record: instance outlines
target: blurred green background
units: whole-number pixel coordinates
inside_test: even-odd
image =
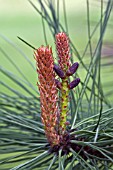
[[[27,0],[17,0],[19,1],[11,0],[0,0],[0,34],[6,37],[10,40],[24,52],[21,53],[24,53],[32,63],[35,69],[35,61],[33,56],[34,52],[31,48],[22,43],[17,37],[18,35],[37,48],[41,45],[45,45],[44,34],[43,36],[42,20],[38,13],[34,9],[31,5]],[[66,4],[66,8],[68,27],[68,32],[71,39],[82,57],[83,52],[88,41],[87,15],[87,5],[86,1],[82,0],[65,0]],[[0,46],[11,59],[15,62],[30,81],[36,89],[37,75],[34,68],[33,69],[17,50],[11,46],[12,45],[3,39],[5,38],[0,37]],[[89,5],[90,9],[90,18],[91,30],[92,32],[100,17],[101,9],[100,5],[100,1],[91,0]],[[110,89],[113,82],[111,80],[113,69],[112,65],[109,65],[102,70],[102,80],[103,84],[106,94],[110,93],[112,89]],[[3,54],[3,52],[0,52],[0,65],[9,71],[12,72],[17,76],[21,77],[17,71]],[[104,38],[104,42],[108,43],[113,47],[112,30],[113,26],[112,23],[113,15],[113,11]],[[47,38],[48,44],[52,46],[54,56],[56,56],[55,46],[53,38],[47,25],[46,28]],[[23,90],[15,85],[7,78],[2,74],[0,74],[0,78],[16,89],[18,88],[21,92]],[[64,25],[63,2],[64,1],[60,1],[60,20],[62,23]],[[95,46],[99,37],[99,27],[92,39],[92,45]],[[86,74],[80,65],[78,72],[82,80],[84,80]],[[112,63],[113,61],[113,57],[105,58],[103,62]],[[89,62],[88,56],[89,55],[87,51],[87,55],[84,58],[84,62],[87,66]],[[6,90],[8,94],[12,93],[6,88],[0,85],[0,89],[3,91]],[[39,9],[41,9],[37,1],[33,0],[32,2],[36,4]],[[105,11],[106,4],[105,2],[103,9]],[[79,60],[74,55],[75,61]],[[110,101],[113,97],[110,94]]]
[[[11,59],[19,67],[22,72],[28,79],[37,90],[36,81],[37,83],[37,74],[35,70],[36,63],[33,56],[34,52],[31,48],[22,43],[17,37],[18,35],[37,48],[42,45],[45,45],[45,42],[43,33],[42,20],[38,13],[34,10],[30,3],[26,0],[0,0],[0,36],[1,34],[0,41],[0,63],[1,67],[2,67],[16,75],[17,79],[22,77],[8,59]],[[68,31],[70,38],[76,47],[82,57],[85,48],[88,41],[87,15],[87,5],[85,0],[65,0],[66,4],[67,19],[68,25]],[[105,44],[103,47],[103,52],[102,54],[104,59],[101,64],[107,63],[107,65],[102,67],[102,83],[105,95],[108,96],[108,98],[112,103],[113,99],[113,89],[112,91],[113,80],[112,76],[113,72],[113,55],[110,57],[105,57],[110,53],[104,54],[105,49],[110,50],[113,48],[113,30],[112,32],[113,26],[113,12],[112,12],[108,26],[105,35],[104,40]],[[100,17],[100,1],[90,0],[90,17],[91,30],[92,32]],[[11,87],[24,93],[26,92],[20,87],[14,84],[8,77],[4,76],[4,74],[0,73],[0,79]],[[47,25],[46,27],[47,39],[49,45],[52,46],[54,56],[56,56],[55,46],[53,38]],[[99,31],[100,33],[99,27],[92,39],[92,45],[95,47],[99,37]],[[84,81],[86,73],[83,69],[81,64],[79,70],[78,68],[78,73],[82,81]],[[60,20],[64,26],[63,6],[62,1],[60,1]],[[2,85],[0,85],[0,91],[12,95],[13,93]],[[89,55],[88,51],[84,58],[84,62],[88,67],[89,61]],[[33,67],[30,65],[22,55],[28,58],[32,62]],[[40,7],[36,0],[31,1],[36,4],[40,10]],[[78,61],[77,57],[75,55],[73,60]],[[5,58],[4,52],[7,54],[8,58]],[[103,9],[104,11],[106,4],[105,2]],[[14,46],[15,44],[16,48],[12,47]],[[13,46],[12,45],[13,42]]]

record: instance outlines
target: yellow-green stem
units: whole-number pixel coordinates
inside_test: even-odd
[[[68,106],[68,100],[69,94],[68,81],[68,77],[64,78],[66,79],[62,79],[62,83],[61,96],[61,106],[60,121],[60,133],[61,133],[66,130],[66,122],[67,118]]]

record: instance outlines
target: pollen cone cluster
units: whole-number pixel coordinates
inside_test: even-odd
[[[65,33],[61,32],[63,33],[58,33],[55,38],[56,38],[56,42],[55,40],[57,53],[59,59],[58,61],[58,65],[54,64],[54,62],[51,48],[47,46],[46,47],[42,46],[35,51],[35,60],[36,58],[38,77],[39,81],[38,86],[40,94],[41,110],[41,116],[42,122],[44,125],[46,137],[47,137],[48,141],[53,148],[55,145],[60,146],[64,140],[65,139],[65,135],[69,132],[67,131],[67,127],[69,124],[67,117],[69,110],[68,103],[69,105],[69,94],[70,90],[77,86],[79,84],[80,80],[81,79],[77,78],[70,83],[69,81],[69,77],[73,75],[76,71],[78,67],[79,66],[77,62],[72,65],[71,66],[70,59],[70,54],[69,39],[68,37]],[[58,77],[58,79],[56,79],[56,74]],[[59,89],[59,94],[57,90],[57,89]]]
[[[53,69],[54,65],[54,63],[52,53],[52,49],[48,47],[41,46],[40,49],[39,47],[35,53],[35,58],[37,63],[37,67],[38,77],[40,84],[38,84],[40,94],[41,110],[41,115],[42,121],[44,125],[46,135],[48,140],[51,145],[58,145],[59,143],[58,126],[57,128],[58,115],[57,96],[57,91],[55,79],[55,74]]]

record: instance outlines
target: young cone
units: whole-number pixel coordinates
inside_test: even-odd
[[[61,32],[63,33],[58,33],[56,36],[56,46],[57,52],[59,59],[58,64],[59,62],[59,66],[55,66],[55,71],[59,77],[60,77],[62,81],[61,84],[61,89],[60,87],[61,93],[61,99],[60,103],[61,107],[60,116],[60,125],[59,132],[60,134],[64,134],[66,131],[66,126],[69,125],[69,122],[67,122],[68,105],[69,99],[69,93],[70,89],[72,89],[78,85],[80,81],[80,79],[75,80],[71,83],[69,85],[69,76],[73,75],[76,71],[79,65],[77,62],[70,66],[70,53],[69,40],[68,36],[65,33]]]
[[[59,131],[61,135],[63,133],[65,132],[67,123],[66,122],[67,120],[68,106],[69,91],[68,84],[68,79],[69,79],[67,75],[66,74],[66,73],[70,66],[70,60],[69,62],[70,56],[69,39],[67,35],[64,33],[58,33],[56,36],[56,46],[57,52],[59,59],[59,63],[60,69],[64,72],[64,76],[63,78],[61,77],[59,78],[62,78],[62,83],[61,94],[61,105],[60,122],[60,127]]]

